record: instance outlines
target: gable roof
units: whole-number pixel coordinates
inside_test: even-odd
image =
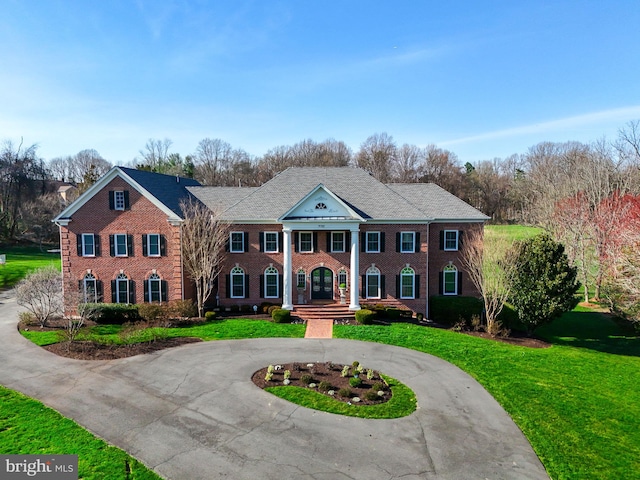
[[[182,213],[180,207],[180,200],[192,197],[185,187],[201,185],[196,180],[144,171],[123,167],[115,166],[59,214],[53,221],[55,222],[68,221],[71,217],[77,211],[115,178],[120,177],[147,198],[168,216],[169,220],[182,220]]]
[[[223,209],[223,219],[236,222],[278,222],[320,186],[324,188],[355,213],[361,220],[422,222],[437,221],[485,221],[490,218],[473,207],[435,184],[383,184],[362,169],[350,167],[290,167],[259,187],[203,187],[187,188],[191,193],[210,208]]]

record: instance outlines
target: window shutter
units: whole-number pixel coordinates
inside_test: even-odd
[[[444,250],[444,230],[441,230],[439,234],[439,248],[440,250]]]
[[[83,293],[83,280],[78,280],[78,289],[81,294]],[[84,298],[83,299],[84,301]]]
[[[148,256],[148,235],[144,234],[142,236],[142,248],[143,256],[146,257]]]
[[[131,304],[135,304],[135,283],[133,280],[129,280],[129,303]]]
[[[420,298],[420,275],[415,275],[414,278],[414,297],[417,298],[415,299]]]
[[[162,280],[161,283],[161,301],[166,302],[168,301],[168,283],[166,280]]]
[[[401,234],[400,232],[396,232],[396,252],[401,252]]]
[[[366,252],[366,232],[361,232],[361,243],[360,241],[361,247],[361,252]]]
[[[125,210],[129,210],[130,208],[129,192],[130,191],[126,190],[122,193],[124,193],[124,196]]]
[[[380,232],[380,253],[385,252],[385,232]]]
[[[351,250],[351,233],[350,231],[346,231],[344,232],[345,244],[345,250],[346,252],[350,252]]]
[[[278,252],[283,252],[284,250],[284,239],[283,232],[279,232],[278,235]]]
[[[148,302],[150,301],[149,286],[149,282],[150,281],[146,280],[143,283],[144,289],[143,287],[144,292],[143,293],[144,297],[143,298],[143,302]]]
[[[313,250],[314,252],[318,252],[318,234],[317,232],[313,232],[312,236],[313,242]]]
[[[245,290],[244,294],[244,298],[249,298],[250,294],[249,293],[249,275],[247,274],[244,275]]]
[[[114,210],[115,208],[115,196],[114,191],[109,191],[109,208],[110,210]]]
[[[278,275],[279,289],[279,298],[283,298],[283,275]]]
[[[396,298],[400,298],[401,296],[401,277],[400,275],[396,275]]]
[[[111,258],[115,256],[115,250],[114,235],[112,234],[110,235],[109,236],[110,254]]]
[[[457,276],[458,287],[457,292],[458,295],[462,295],[462,272],[460,271],[458,271]]]
[[[226,288],[226,298],[230,298],[231,296],[231,278],[230,274],[226,274],[225,276]]]
[[[111,303],[115,303],[117,302],[116,293],[116,280],[111,280]]]
[[[245,253],[249,251],[249,233],[247,232],[243,232],[243,240],[244,244],[243,248],[243,252],[245,252]]]
[[[366,292],[366,275],[362,275],[361,278],[361,296],[362,298],[366,298],[367,297]]]
[[[127,256],[131,256],[132,257],[134,256],[133,239],[133,235],[128,234],[126,238],[127,240]]]
[[[381,297],[382,299],[386,298],[385,276],[386,275],[380,275],[380,285]]]
[[[294,232],[294,249],[296,253],[299,252],[299,232]]]
[[[77,254],[78,256],[82,256],[82,234],[76,234],[77,246]]]
[[[103,282],[100,280],[96,280],[96,288],[97,300],[98,302],[102,302],[104,301],[103,294]]]
[[[444,291],[444,274],[443,272],[439,272],[438,274],[439,294],[439,295],[443,295]]]
[[[94,234],[94,250],[95,256],[100,256],[101,252],[100,245],[100,237],[98,234]]]
[[[458,230],[458,249],[459,251],[462,247],[463,241],[463,235],[464,231],[460,230],[459,232]]]
[[[165,256],[167,255],[166,250],[166,239],[164,235],[160,235],[160,254],[161,256]]]
[[[228,252],[230,251],[230,234],[229,234],[225,242],[225,251]]]
[[[259,284],[260,292],[259,298],[265,298],[264,292],[265,286],[265,275],[263,274],[262,273],[259,277]]]
[[[259,250],[260,252],[264,252],[265,250],[265,232],[259,232]]]
[[[420,251],[421,244],[420,241],[420,232],[415,232],[414,238],[415,240],[415,253],[419,253]]]
[[[327,231],[326,234],[326,252],[331,252],[332,250],[332,233],[331,231]]]

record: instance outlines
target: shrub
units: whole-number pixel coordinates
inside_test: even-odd
[[[156,303],[144,303],[139,305],[138,306],[138,313],[140,317],[144,320],[148,322],[154,322],[159,320],[165,318],[167,313],[165,308],[162,304]]]
[[[349,388],[344,387],[340,389],[339,389],[337,393],[337,395],[343,398],[347,398],[351,397],[352,392],[351,391]]]
[[[351,387],[356,388],[360,387],[362,384],[362,380],[358,377],[351,377],[349,380],[349,385],[350,383]]]
[[[332,389],[332,387],[330,383],[326,381],[321,381],[318,385],[318,390],[323,392],[327,392]]]
[[[216,316],[216,312],[214,311],[207,311],[205,314],[205,320],[208,321],[212,321],[214,320]]]
[[[283,377],[285,380],[290,379],[291,375],[291,371],[289,370],[285,370],[283,374]]]
[[[308,385],[313,382],[313,378],[312,375],[307,374],[303,374],[300,378],[300,380],[303,384]]]
[[[272,318],[275,323],[290,323],[291,321],[291,314],[289,310],[282,309],[278,308],[275,308],[271,314]]]
[[[483,310],[483,301],[475,297],[455,296],[432,296],[430,300],[431,311],[430,316],[434,321],[448,325],[454,325],[462,319],[469,324],[473,315],[481,315]]]
[[[240,307],[240,311],[243,313],[252,313],[253,311],[253,309],[251,305],[241,305]]]
[[[357,323],[361,325],[368,325],[372,324],[374,319],[376,316],[376,312],[366,309],[362,309],[355,312],[355,318]]]
[[[346,377],[349,375],[350,367],[351,366],[345,365],[342,369],[341,373],[341,377]]]
[[[401,310],[400,310],[396,308],[390,307],[386,309],[385,313],[387,318],[391,320],[396,320],[400,318],[401,314]]]
[[[16,289],[16,295],[17,303],[26,308],[35,316],[41,327],[46,326],[47,321],[54,316],[61,314],[64,311],[62,299],[62,278],[59,270],[52,266],[49,266],[33,271],[17,284]]]
[[[267,309],[267,313],[270,315],[272,315],[274,311],[280,309],[280,306],[276,305],[270,305]]]
[[[238,305],[231,305],[230,308],[230,312],[233,313],[239,313],[240,311],[240,306]]]
[[[385,389],[385,384],[384,384],[381,382],[377,382],[372,385],[371,390],[375,392],[382,391],[386,390]]]
[[[416,319],[420,322],[422,322],[424,319],[424,314],[422,313],[417,313],[416,315]]]
[[[138,306],[133,304],[120,304],[101,303],[97,304],[90,304],[94,312],[92,318],[96,323],[103,324],[121,324],[138,321],[141,319],[138,313]]]
[[[22,325],[26,326],[36,322],[36,318],[34,314],[30,312],[24,311],[23,311],[19,313],[19,320]]]
[[[365,399],[371,401],[378,401],[382,398],[378,395],[377,391],[378,392],[377,390],[370,390],[364,395]]]
[[[171,318],[189,318],[196,317],[198,313],[197,311],[197,307],[193,301],[189,299],[185,300],[173,300],[169,302],[168,307],[168,313]]]

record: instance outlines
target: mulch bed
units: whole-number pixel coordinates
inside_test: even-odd
[[[366,378],[366,369],[359,375],[363,382],[360,387],[353,387],[349,384],[354,368],[350,367],[350,373],[348,377],[342,377],[341,373],[344,365],[329,362],[321,363],[304,363],[297,362],[282,364],[272,364],[279,370],[274,370],[272,380],[265,381],[268,367],[264,367],[253,374],[252,379],[253,383],[263,389],[267,387],[283,386],[284,370],[291,371],[290,385],[306,388],[312,388],[301,381],[301,377],[306,374],[311,375],[316,386],[322,381],[329,382],[335,394],[331,395],[321,391],[316,387],[312,389],[344,403],[352,401],[354,396],[360,398],[359,405],[371,405],[383,403],[389,400],[392,394],[389,388],[385,384],[384,395],[377,401],[372,401],[365,398],[366,393],[370,391],[373,384],[378,383],[385,383],[381,378],[378,371],[374,371],[374,378],[370,380]],[[340,397],[337,392],[342,388],[349,388],[352,393],[351,397]]]
[[[552,344],[541,339],[533,336],[530,337],[523,333],[517,332],[513,332],[508,336],[504,337],[500,336],[492,336],[485,332],[463,331],[461,333],[469,335],[493,340],[504,343],[531,348],[548,348],[552,346]]]
[[[150,342],[139,343],[130,345],[106,345],[94,342],[86,341],[78,341],[71,343],[60,343],[44,346],[43,348],[55,354],[73,359],[84,360],[110,360],[124,358],[142,354],[148,354],[164,349],[183,345],[202,341],[201,339],[189,337],[178,337],[176,338],[160,339]]]

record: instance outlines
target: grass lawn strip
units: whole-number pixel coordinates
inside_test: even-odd
[[[8,288],[13,286],[30,272],[36,269],[51,265],[59,269],[61,265],[61,258],[59,253],[51,253],[43,252],[37,247],[16,247],[0,248],[0,254],[6,254],[6,265],[0,265],[0,288]]]
[[[114,480],[153,480],[161,478],[141,463],[118,448],[109,445],[68,419],[37,401],[4,387],[0,386],[0,452],[14,454],[35,454],[39,455],[50,454],[67,454],[78,455],[79,465],[78,478],[101,480],[107,479]]]

